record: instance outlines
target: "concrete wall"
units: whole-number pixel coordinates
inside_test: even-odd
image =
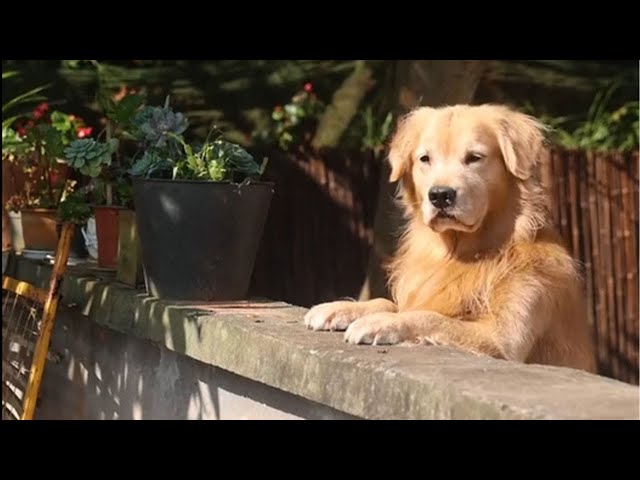
[[[344,419],[355,418],[329,408],[173,352],[156,344],[100,326],[75,310],[61,308],[52,338],[51,353],[56,359],[47,363],[35,419],[246,419]]]
[[[420,419],[639,419],[638,387],[577,370],[539,365],[527,365],[480,356],[445,347],[360,346],[345,344],[341,332],[309,332],[302,323],[306,310],[280,302],[238,302],[204,305],[162,301],[114,281],[113,276],[82,266],[68,268],[62,287],[62,305],[52,340],[52,351],[61,358],[47,363],[37,418],[309,418]],[[41,286],[46,285],[52,269],[47,265],[22,259],[10,262],[8,270],[16,278]]]

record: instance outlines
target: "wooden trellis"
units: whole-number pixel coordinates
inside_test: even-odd
[[[19,281],[7,276],[3,276],[2,283],[2,378],[2,419],[16,419],[29,420],[33,418],[54,324],[59,300],[59,289],[68,259],[74,228],[73,224],[64,224],[61,231],[48,290],[38,288],[28,283]]]

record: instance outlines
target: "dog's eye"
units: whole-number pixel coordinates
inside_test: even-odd
[[[483,159],[484,157],[483,155],[476,153],[468,153],[465,159],[465,163],[468,164],[474,163],[479,161]]]
[[[429,155],[425,155],[427,154],[423,155],[419,158],[420,162],[425,163],[430,163],[430,159]]]

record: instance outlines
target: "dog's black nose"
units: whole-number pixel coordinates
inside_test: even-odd
[[[443,209],[450,206],[454,204],[456,197],[456,190],[450,187],[434,186],[429,191],[428,196],[430,201],[435,207],[439,209]]]

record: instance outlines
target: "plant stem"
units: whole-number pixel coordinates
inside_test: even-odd
[[[107,206],[111,206],[113,202],[112,191],[112,183],[108,181],[105,185],[106,200],[106,204]]]
[[[49,160],[47,156],[44,156],[44,162],[43,162],[45,170],[47,190],[47,193],[52,206],[56,203],[54,201],[53,188],[51,182],[51,172],[49,164]],[[37,153],[38,157],[37,159],[37,163],[39,166],[43,158],[42,154],[40,141],[37,144]]]
[[[105,187],[106,205],[111,206],[113,202],[112,191],[112,183],[109,181],[107,181]],[[106,128],[106,138],[108,144],[111,139],[111,123],[109,119],[107,119]]]

